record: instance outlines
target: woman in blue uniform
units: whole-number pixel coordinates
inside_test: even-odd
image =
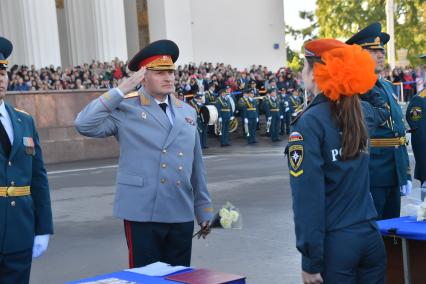
[[[369,103],[362,103],[358,94],[363,94],[373,87],[377,78],[374,72],[374,62],[370,55],[359,46],[350,46],[334,39],[321,39],[308,42],[305,46],[305,62],[302,75],[307,91],[315,95],[311,103],[293,123],[292,131],[289,137],[288,156],[293,203],[297,248],[302,255],[302,276],[304,283],[384,283],[384,276],[386,265],[385,249],[375,219],[377,215],[369,189],[368,154],[368,129],[375,126],[375,110]]]

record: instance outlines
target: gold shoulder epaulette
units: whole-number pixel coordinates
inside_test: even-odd
[[[125,100],[126,99],[137,97],[139,96],[139,93],[137,91],[133,91],[135,92],[132,92],[124,96]]]
[[[23,113],[29,116],[32,116],[30,114],[23,110],[17,108],[13,108],[17,111]]]
[[[422,90],[419,94],[420,97],[422,98],[426,98],[426,88]]]

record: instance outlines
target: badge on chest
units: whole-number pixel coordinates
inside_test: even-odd
[[[23,145],[25,146],[25,150],[27,155],[35,155],[35,146],[34,141],[32,137],[23,137]]]

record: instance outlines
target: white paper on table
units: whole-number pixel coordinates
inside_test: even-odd
[[[151,276],[163,276],[176,272],[183,270],[188,269],[188,267],[182,266],[172,266],[166,263],[160,262],[156,262],[142,267],[130,269],[125,270],[127,271],[144,275]]]

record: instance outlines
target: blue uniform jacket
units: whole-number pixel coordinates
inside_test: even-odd
[[[409,125],[412,130],[411,141],[416,163],[414,177],[422,182],[426,181],[426,114],[426,89],[419,94],[412,98],[408,106],[406,114],[406,118]]]
[[[243,102],[242,107],[242,114],[243,118],[252,119],[257,119],[259,115],[258,110],[258,106],[257,101],[253,99],[252,101],[246,98],[242,98]]]
[[[53,229],[50,196],[47,176],[42,156],[39,139],[34,122],[31,116],[6,104],[6,108],[10,116],[13,125],[14,135],[14,140],[10,156],[6,156],[1,146],[0,149],[0,187],[17,186],[17,187],[26,186],[30,186],[32,195],[15,197],[0,197],[0,254],[12,253],[32,248],[35,235],[53,234]],[[35,145],[26,146],[31,138]]]
[[[275,101],[274,101],[269,97],[265,97],[264,102],[264,110],[267,117],[277,116],[281,115],[280,107],[279,106],[279,101],[277,97]]]
[[[399,147],[371,147],[370,154],[370,182],[372,187],[396,187],[406,184],[407,180],[411,180],[408,154],[406,146],[404,145]],[[376,83],[375,87],[366,94],[369,95],[372,93],[379,94],[383,101],[388,105],[388,109],[390,116],[384,123],[373,131],[371,138],[392,138],[405,136],[405,128],[402,109],[399,105],[393,89],[392,83],[383,79],[379,79]],[[385,113],[382,118],[386,116]]]
[[[361,154],[353,160],[341,161],[339,153],[341,146],[341,137],[336,123],[332,118],[330,110],[330,102],[324,95],[319,94],[293,124],[292,132],[289,137],[288,154],[288,163],[290,174],[290,182],[292,190],[295,229],[297,242],[296,246],[302,255],[302,270],[311,273],[319,273],[323,271],[324,257],[324,239],[327,232],[341,229],[362,222],[374,219],[377,215],[369,189],[369,173],[368,169],[369,157],[367,152]],[[362,107],[366,124],[370,129],[377,125],[377,116],[369,104],[363,102]]]
[[[228,119],[232,116],[232,113],[231,104],[228,98],[224,97],[226,98],[219,96],[216,101],[216,106],[218,111],[219,117],[223,118]]]

